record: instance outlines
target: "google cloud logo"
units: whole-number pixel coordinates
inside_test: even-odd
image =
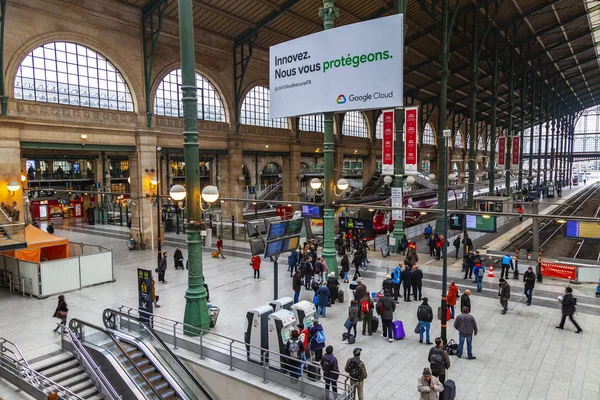
[[[336,102],[338,103],[336,104],[342,104],[346,103],[346,97],[342,94],[340,94],[337,98]]]

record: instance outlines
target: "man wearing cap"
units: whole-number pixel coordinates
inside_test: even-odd
[[[362,348],[355,348],[353,352],[353,357],[347,360],[345,370],[351,378],[351,384],[354,385],[353,394],[353,398],[356,398],[356,393],[358,390],[358,400],[364,400],[364,381],[367,377],[367,372],[366,368],[364,364],[360,359]]]
[[[500,302],[503,308],[501,314],[506,314],[508,307],[508,301],[510,297],[510,287],[504,278],[500,278],[499,283],[499,291],[498,295],[500,296]]]
[[[440,383],[439,379],[433,376],[429,368],[424,368],[422,376],[418,380],[417,388],[420,394],[420,400],[437,400],[437,393],[444,391],[444,386]]]
[[[532,267],[530,266],[524,274],[523,276],[524,288],[524,294],[526,295],[527,299],[527,305],[530,306],[532,301],[532,294],[536,279],[536,275],[533,271]]]

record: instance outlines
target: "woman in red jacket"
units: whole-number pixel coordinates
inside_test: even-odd
[[[458,287],[456,286],[455,282],[451,281],[448,290],[447,300],[447,304],[450,310],[451,314],[450,314],[452,319],[454,318],[455,306],[457,302],[457,298],[459,293]]]
[[[259,279],[260,277],[260,273],[261,259],[259,255],[256,255],[252,257],[250,264],[252,267],[254,271],[254,277],[255,279]]]

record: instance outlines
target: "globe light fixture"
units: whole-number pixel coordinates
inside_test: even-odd
[[[184,200],[187,194],[185,187],[181,185],[176,185],[172,186],[169,192],[171,198],[175,201],[180,202]]]
[[[383,178],[384,184],[388,185],[388,186],[393,182],[393,178],[390,176],[388,175]]]
[[[406,179],[406,183],[409,185],[411,185],[415,183],[415,178],[412,176],[408,176]]]
[[[313,178],[312,180],[311,178],[310,184],[311,188],[315,191],[320,189],[322,185],[321,180],[318,178]]]
[[[349,186],[349,182],[344,178],[342,178],[338,180],[337,184],[337,188],[342,191],[345,191]]]
[[[20,185],[18,182],[14,181],[10,181],[7,185],[7,188],[10,193],[11,197],[14,197],[15,192],[19,190],[21,186]]]
[[[203,200],[207,203],[210,204],[214,203],[218,198],[219,196],[219,192],[217,187],[210,185],[204,188],[201,195]]]

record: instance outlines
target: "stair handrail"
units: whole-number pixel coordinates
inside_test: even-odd
[[[35,376],[27,372],[32,370],[29,364],[25,358],[23,354],[19,348],[16,344],[0,336],[0,353],[9,353],[13,355],[15,362],[22,366],[27,367],[21,371],[33,381],[39,384],[39,382]],[[7,345],[13,347],[14,351],[7,347]]]
[[[92,381],[96,384],[100,386],[98,389],[107,400],[118,400],[123,398],[117,392],[102,372],[99,366],[94,361],[78,338],[68,327],[64,327],[61,336],[63,341],[65,336],[68,338],[76,352],[75,356],[87,373],[93,375]]]
[[[77,331],[76,326],[78,325],[87,326],[102,332],[106,334],[112,341],[116,345],[139,374],[148,385],[151,391],[160,399],[163,397],[159,394],[156,390],[152,384],[141,370],[135,363],[119,342],[108,332],[104,329],[96,325],[74,318],[69,321],[69,329]]]
[[[282,188],[283,179],[282,179],[277,182],[277,183],[269,185],[262,192],[256,196],[256,200],[270,200],[269,196],[277,191],[281,188]],[[252,203],[250,202],[245,204],[243,212],[247,212]],[[258,207],[258,203],[253,206]]]
[[[4,209],[4,207],[0,207],[0,211],[8,221],[9,222],[14,222],[12,218],[12,217],[9,216]]]

